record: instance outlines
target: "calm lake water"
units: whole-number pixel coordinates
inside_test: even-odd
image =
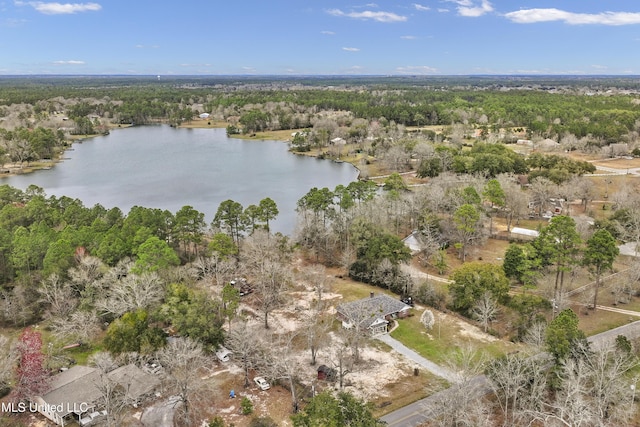
[[[98,203],[108,208],[117,206],[127,213],[131,207],[137,205],[146,207],[167,209],[174,213],[183,206],[190,205],[205,214],[207,223],[211,221],[220,203],[229,198],[244,205],[257,204],[262,198],[271,197],[277,204],[280,213],[271,230],[291,235],[296,224],[296,202],[313,187],[327,187],[332,190],[339,184],[345,185],[357,178],[357,170],[351,165],[295,155],[288,151],[288,144],[278,141],[249,141],[227,138],[225,129],[178,129],[167,126],[142,126],[115,130],[109,135],[89,139],[65,153],[65,159],[51,169],[23,175],[1,178],[0,184],[7,184],[25,190],[31,183],[44,188],[48,195],[67,196],[80,199],[87,207]]]

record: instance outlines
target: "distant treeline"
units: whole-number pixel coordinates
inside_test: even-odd
[[[599,77],[579,78],[546,77],[542,78],[490,77],[413,78],[405,77],[319,78],[236,77],[112,77],[0,78],[0,105],[23,103],[33,104],[38,111],[56,110],[55,97],[102,101],[85,103],[82,112],[117,118],[122,122],[142,124],[157,120],[189,120],[195,113],[189,106],[201,104],[203,112],[236,108],[238,117],[271,103],[279,104],[282,112],[266,110],[266,114],[281,114],[283,119],[276,121],[281,129],[290,129],[302,123],[286,119],[286,110],[305,109],[348,111],[355,117],[370,120],[383,119],[407,126],[466,124],[496,128],[508,126],[527,128],[533,135],[545,137],[569,133],[581,138],[589,135],[606,143],[619,142],[623,136],[635,130],[640,119],[640,105],[638,95],[629,94],[640,89],[640,82],[636,79]]]

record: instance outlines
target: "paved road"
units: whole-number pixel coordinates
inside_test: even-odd
[[[442,401],[448,401],[442,397],[449,393],[453,393],[453,389],[447,389],[426,398],[413,403],[381,417],[381,420],[386,422],[391,427],[416,427],[423,423],[428,419],[425,413],[425,408]],[[640,337],[640,320],[587,338],[592,344],[594,350],[605,348],[613,344],[617,335],[623,335],[630,339],[634,339]],[[482,376],[478,376],[471,380],[470,388],[477,386],[485,394],[490,392],[486,377]]]

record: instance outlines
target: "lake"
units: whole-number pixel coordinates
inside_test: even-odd
[[[158,125],[113,130],[109,135],[92,138],[76,144],[64,154],[64,160],[50,169],[0,179],[0,183],[24,189],[33,184],[43,188],[48,195],[65,196],[81,199],[86,206],[101,204],[107,208],[118,207],[126,213],[135,205],[169,210],[174,213],[187,204],[204,213],[208,224],[223,200],[232,199],[246,207],[268,196],[275,201],[280,212],[277,219],[272,222],[272,230],[291,235],[296,225],[296,202],[313,187],[327,187],[332,190],[339,184],[345,185],[357,179],[358,171],[352,165],[292,154],[288,150],[288,144],[280,141],[250,141],[228,138],[225,129],[184,129]]]

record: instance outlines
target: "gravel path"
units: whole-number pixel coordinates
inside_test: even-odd
[[[444,283],[452,283],[452,281],[448,279],[438,276],[431,275],[426,273],[411,265],[404,265],[404,264],[400,266],[402,271],[409,274],[412,278],[432,280]]]
[[[161,401],[146,409],[143,413],[140,420],[145,427],[174,427],[174,416],[177,408],[183,404],[178,396],[172,396],[166,401]]]

